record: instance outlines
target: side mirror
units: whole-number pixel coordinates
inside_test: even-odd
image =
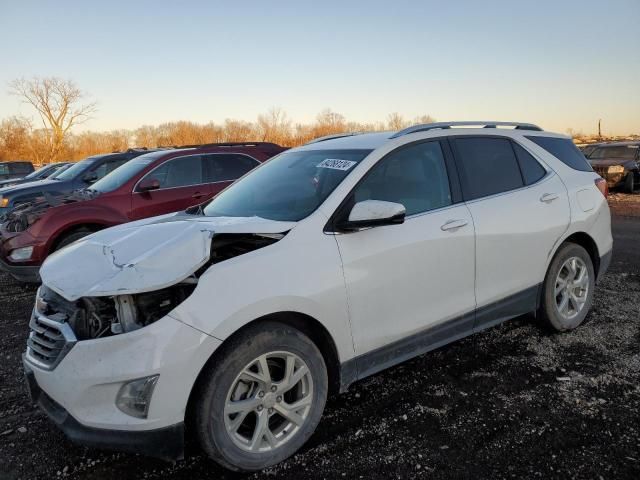
[[[97,181],[98,180],[98,176],[96,172],[89,172],[83,177],[83,181],[88,184],[91,184]]]
[[[155,178],[145,178],[138,184],[137,189],[138,192],[146,192],[159,189],[160,187],[160,181]]]
[[[406,209],[402,204],[391,202],[376,200],[365,200],[355,204],[351,210],[347,221],[341,222],[338,226],[340,230],[347,231],[354,231],[366,228],[389,225],[401,224],[405,221]]]

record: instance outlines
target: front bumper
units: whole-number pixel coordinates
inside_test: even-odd
[[[14,278],[19,281],[27,283],[40,283],[40,279],[39,272],[40,266],[36,265],[27,265],[11,264],[7,262],[0,255],[0,271],[6,272]]]
[[[24,358],[28,381],[35,401],[73,441],[93,446],[136,452],[168,459],[179,458],[182,454],[182,430],[189,397],[200,372],[221,341],[170,317],[165,317],[150,325],[132,332],[96,339],[74,341],[58,362],[51,362],[49,366],[38,363],[29,348]],[[118,392],[123,384],[131,380],[152,375],[160,375],[151,399],[147,418],[136,418],[123,413],[115,404]],[[157,445],[166,441],[167,448]]]
[[[158,429],[146,431],[129,431],[102,429],[89,427],[82,425],[61,406],[45,393],[38,384],[34,374],[28,363],[24,360],[25,376],[30,396],[32,400],[69,439],[75,443],[92,447],[141,454],[169,461],[184,459],[184,422]]]

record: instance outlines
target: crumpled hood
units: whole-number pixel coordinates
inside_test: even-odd
[[[292,229],[296,222],[283,222],[268,220],[257,217],[244,218],[232,217],[209,217],[178,214],[171,214],[121,225],[98,232],[80,240],[49,256],[40,269],[40,275],[43,283],[70,301],[87,296],[108,296],[153,291],[173,285],[185,279],[206,263],[209,259],[212,239],[215,234],[234,233],[277,234]]]

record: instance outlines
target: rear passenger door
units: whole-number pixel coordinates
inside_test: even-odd
[[[243,154],[209,154],[204,156],[205,160],[205,173],[211,189],[212,196],[214,196],[243,175],[259,165],[259,162],[250,156]]]
[[[131,219],[139,219],[184,210],[207,199],[210,195],[211,190],[205,179],[203,164],[203,159],[201,155],[189,155],[170,159],[149,172],[138,182],[132,194],[132,210],[130,215]],[[142,192],[137,189],[137,185],[148,179],[157,179],[161,188],[153,190]]]
[[[566,189],[558,176],[518,143],[506,137],[474,136],[459,136],[450,139],[459,170],[463,196],[473,218],[476,236],[476,328],[483,328],[534,309],[537,301],[537,287],[544,279],[550,252],[570,223],[570,211]]]

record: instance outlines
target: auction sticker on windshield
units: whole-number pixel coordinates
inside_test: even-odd
[[[346,171],[353,167],[358,162],[353,161],[338,159],[333,159],[327,158],[315,166],[321,168],[326,168]]]

